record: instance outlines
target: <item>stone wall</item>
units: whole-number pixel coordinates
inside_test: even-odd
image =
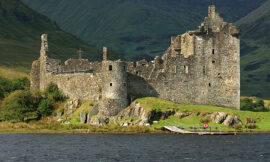
[[[61,89],[64,94],[72,99],[79,99],[82,101],[96,101],[100,100],[101,96],[101,82],[99,74],[95,75],[91,73],[76,73],[74,74],[60,74],[56,75],[52,74],[47,74],[47,80],[50,84],[50,82],[54,83]]]

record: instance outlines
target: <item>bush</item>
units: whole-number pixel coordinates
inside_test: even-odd
[[[242,110],[253,111],[257,112],[262,111],[267,111],[267,110],[264,105],[264,101],[261,99],[256,99],[256,101],[257,102],[253,103],[253,100],[248,98],[243,98],[245,99],[241,99],[240,108]]]
[[[59,101],[64,101],[65,98],[64,97],[62,93],[58,88],[57,85],[56,85],[52,83],[50,83],[47,87],[44,92],[45,96],[49,101],[52,105],[53,104]]]
[[[4,99],[2,98],[6,97],[12,92],[16,90],[25,90],[29,89],[30,85],[30,83],[29,79],[25,77],[23,78],[18,79],[14,79],[10,80],[11,79],[4,78],[0,76],[0,99]]]
[[[3,102],[1,106],[0,118],[3,120],[10,121],[26,121],[38,118],[37,109],[41,99],[41,96],[37,94],[33,95],[32,95],[30,91],[26,90],[18,90],[14,92],[13,93],[3,100]]]
[[[242,129],[242,125],[240,124],[238,124],[233,127],[237,130],[241,130]]]
[[[259,127],[255,124],[251,123],[250,124],[246,124],[245,127],[245,128],[250,129],[257,129]]]
[[[210,119],[206,118],[201,118],[200,121],[202,123],[209,123],[210,121]]]
[[[48,99],[43,99],[40,103],[38,107],[38,111],[39,115],[45,117],[43,116],[47,116],[51,115],[53,108],[53,106]]]

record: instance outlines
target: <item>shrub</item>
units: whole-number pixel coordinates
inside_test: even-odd
[[[44,92],[45,96],[50,102],[52,104],[53,104],[59,101],[63,101],[64,99],[64,97],[62,93],[58,88],[57,85],[56,85],[52,83],[50,83],[47,87]]]
[[[0,76],[0,99],[4,99],[2,98],[6,97],[12,92],[16,90],[25,90],[29,89],[30,85],[30,83],[29,79],[25,77],[24,78],[9,80],[11,79],[4,78]]]
[[[1,111],[0,115],[2,120],[13,121],[26,121],[39,118],[38,117],[37,112],[37,108],[40,102],[41,98],[41,96],[36,94],[37,95],[32,95],[30,91],[22,90],[18,90],[14,92],[13,93],[3,100],[3,102],[1,106]]]
[[[240,109],[243,110],[252,110],[254,106],[253,104],[253,100],[248,98],[243,98],[245,99],[241,99],[240,102]]]
[[[253,100],[248,98],[243,98],[245,99],[241,99],[240,108],[242,110],[254,111],[256,112],[263,111],[267,111],[267,110],[264,105],[264,101],[261,99],[256,99],[256,101],[257,102],[253,103]]]
[[[240,124],[238,124],[233,127],[237,130],[241,130],[242,129],[242,125]]]
[[[206,118],[201,118],[200,121],[202,123],[209,123],[210,121],[210,119]]]
[[[40,103],[37,110],[38,110],[39,115],[43,116],[43,117],[51,115],[53,108],[53,106],[48,99],[43,99]]]
[[[248,123],[250,124],[246,124],[245,127],[245,128],[250,129],[257,129],[259,127],[257,125],[253,123]]]

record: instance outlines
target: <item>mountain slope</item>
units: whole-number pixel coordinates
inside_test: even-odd
[[[88,45],[76,37],[61,30],[57,27],[56,23],[52,23],[47,17],[43,16],[36,12],[31,9],[21,2],[17,0],[1,0],[0,3],[0,65],[5,66],[22,66],[30,68],[31,62],[39,57],[40,45],[40,37],[43,32],[49,34],[49,45],[50,53],[53,57],[64,60],[70,57],[76,57],[76,53],[77,49],[81,48],[88,54],[83,56],[93,60],[101,59],[100,51],[95,48]]]
[[[86,41],[97,46],[101,46],[105,44],[123,52],[129,59],[141,55],[148,55],[153,56],[158,55],[162,55],[169,45],[171,36],[183,33],[187,30],[195,29],[199,26],[203,19],[207,14],[207,7],[211,1],[193,0],[112,0],[78,0],[74,1],[60,0],[23,0],[26,4],[57,22],[64,30],[74,34]],[[260,6],[266,0],[217,0],[216,4],[218,11],[226,21],[233,22],[243,17],[253,10]]]
[[[91,43],[100,46],[104,44],[108,45],[122,51],[131,59],[151,58],[156,55],[162,55],[164,51],[169,46],[170,36],[180,34],[187,30],[196,29],[203,19],[207,14],[207,7],[210,1],[194,0],[116,0],[112,1],[106,0],[78,0],[74,1],[60,0],[22,0],[28,5],[58,22],[63,29],[70,32]],[[268,62],[270,56],[269,41],[270,2],[265,0],[219,0],[215,2],[217,12],[228,22],[237,22],[236,25],[240,27],[242,31],[241,44],[241,95],[250,96],[257,96],[266,98],[270,98],[270,74],[268,70],[270,66]]]
[[[270,29],[269,31],[270,25],[270,1],[266,1],[262,6],[255,10],[245,17],[235,23],[242,29],[242,34],[241,38],[242,40],[241,49],[242,47],[241,56],[241,69],[242,73],[241,79],[241,83],[243,94],[250,96],[256,96],[270,98],[270,70],[269,72],[270,64]]]

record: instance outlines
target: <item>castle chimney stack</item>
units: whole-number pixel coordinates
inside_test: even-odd
[[[108,51],[107,47],[103,47],[103,60],[106,61],[107,61],[108,57]]]
[[[212,5],[210,7],[209,5],[208,12],[208,17],[215,17],[215,7],[216,6]]]
[[[41,51],[40,52],[41,56],[48,56],[48,50],[49,52],[48,43],[48,38],[47,40],[48,35],[46,34],[42,34],[41,37]]]

